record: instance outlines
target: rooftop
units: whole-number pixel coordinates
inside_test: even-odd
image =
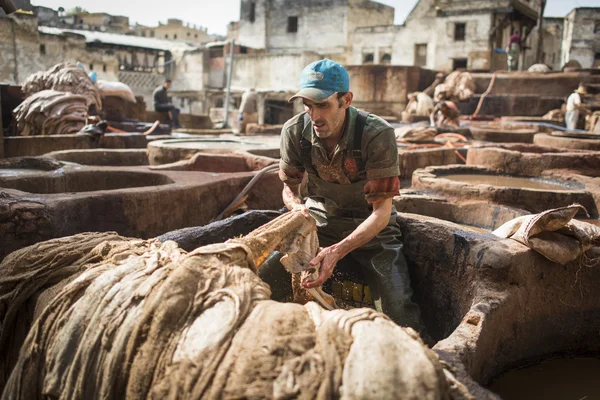
[[[200,47],[196,44],[190,44],[186,42],[178,41],[178,42],[154,38],[150,38],[127,35],[94,31],[55,28],[53,27],[40,26],[38,30],[42,33],[51,35],[76,34],[86,37],[86,43],[101,43],[121,46],[141,48],[157,50],[170,51],[177,49],[184,50],[190,50]]]

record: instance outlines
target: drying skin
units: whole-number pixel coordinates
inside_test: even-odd
[[[62,63],[56,65],[47,71],[42,71],[29,76],[22,85],[22,91],[27,97],[44,90],[52,90],[82,95],[85,99],[88,108],[93,105],[98,112],[102,109],[102,104],[100,92],[97,86],[81,68],[74,64],[68,63]]]
[[[70,134],[79,132],[86,124],[87,105],[87,101],[85,96],[51,90],[44,90],[34,94],[21,103],[14,111],[17,122],[17,128],[21,136]]]
[[[434,98],[436,101],[449,100],[456,102],[461,101],[468,101],[473,95],[476,87],[473,79],[470,73],[466,72],[454,71],[446,78],[444,82],[436,87]]]
[[[88,234],[54,240],[12,253],[9,270],[18,274],[7,278],[5,286],[20,284],[8,292],[23,303],[27,298],[36,295],[47,269],[70,276],[70,281],[52,295],[30,329],[3,393],[2,399],[83,398],[169,399],[231,398],[264,399],[396,398],[400,393],[404,399],[449,399],[444,372],[435,354],[422,343],[414,331],[398,327],[385,316],[370,309],[326,311],[313,302],[303,305],[270,301],[270,289],[256,274],[257,268],[272,251],[277,249],[287,254],[286,265],[295,270],[304,270],[302,264],[308,259],[316,230],[314,222],[297,213],[287,213],[242,238],[198,248],[188,254],[171,241],[139,240]],[[90,245],[98,239],[106,239],[90,250]],[[59,246],[69,246],[70,252],[62,252]],[[72,250],[85,247],[78,255]],[[0,315],[3,328],[6,316]],[[22,283],[18,276],[29,277]],[[58,253],[45,255],[49,250]]]

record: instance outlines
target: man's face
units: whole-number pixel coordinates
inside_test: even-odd
[[[172,84],[171,82],[166,82],[165,81],[164,86],[166,89],[170,89],[170,88]]]
[[[343,127],[345,118],[346,110],[351,105],[352,93],[349,92],[339,100],[336,93],[331,96],[323,102],[317,103],[307,99],[303,99],[305,110],[309,115],[313,125],[315,133],[319,138],[328,138],[333,134],[340,131]]]

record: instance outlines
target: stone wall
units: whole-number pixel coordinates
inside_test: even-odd
[[[243,90],[254,87],[258,90],[273,90],[294,91],[298,90],[300,79],[302,69],[307,65],[322,58],[317,54],[309,52],[302,53],[282,54],[237,55],[234,61],[232,87],[236,89]]]
[[[583,68],[591,68],[600,65],[600,59],[596,59],[596,54],[600,54],[600,7],[598,8],[575,8],[565,19],[565,24],[563,36],[562,51],[562,62],[564,64],[571,60],[575,60],[579,62]]]
[[[543,34],[542,57],[541,63],[546,64],[555,71],[560,71],[562,66],[561,49],[563,38],[563,32],[564,18],[544,18]],[[536,63],[536,57],[537,45],[539,38],[538,31],[536,27],[531,33],[527,41],[527,46],[531,48],[525,52],[523,68],[524,70]]]
[[[350,35],[355,29],[366,26],[385,25],[392,25],[394,17],[394,8],[369,0],[323,0],[307,2],[292,0],[241,0],[241,7],[239,29],[239,40],[241,45],[257,48],[264,48],[270,51],[287,51],[296,52],[306,50],[314,51],[343,63],[347,63],[347,50],[350,45]],[[290,18],[297,18],[297,28],[295,32],[290,32]]]
[[[380,115],[394,115],[399,116],[406,106],[408,93],[424,88],[434,80],[434,72],[415,67],[373,65],[351,66],[347,67],[350,77],[350,86],[354,96],[353,104],[358,107]]]
[[[55,35],[40,33],[38,29],[37,19],[34,15],[24,14],[13,14],[8,17],[0,18],[0,81],[8,82],[14,84],[21,84],[31,74],[48,69],[60,62],[75,62],[79,61],[88,69],[92,66],[97,73],[98,79],[111,80],[117,80],[118,61],[115,55],[99,49],[87,49],[84,36],[75,34]]]

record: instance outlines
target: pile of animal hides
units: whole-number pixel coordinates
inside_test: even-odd
[[[458,71],[454,71],[446,77],[444,83],[437,85],[435,89],[434,100],[437,101],[449,100],[454,101],[468,101],[473,95],[476,88],[475,83],[470,73]]]
[[[102,104],[100,93],[96,85],[86,74],[84,70],[73,64],[59,64],[44,72],[39,72],[28,77],[22,87],[24,94],[28,96],[24,102],[14,110],[19,135],[25,136],[32,135],[49,135],[75,133],[80,131],[85,124],[86,113],[92,108],[100,112]]]
[[[87,100],[85,96],[51,90],[44,90],[29,97],[14,110],[15,118],[17,122],[17,128],[21,136],[70,134],[79,132],[86,124],[87,104]]]
[[[270,301],[270,288],[255,274],[261,263],[276,249],[286,254],[282,261],[291,272],[302,271],[304,279],[317,273],[308,263],[317,248],[315,222],[297,213],[286,213],[242,238],[198,248],[188,253],[171,241],[129,239],[110,233],[88,233],[48,241],[11,253],[0,265],[0,384],[4,399],[81,398],[186,398],[309,399],[354,398],[446,399],[449,392],[448,375],[433,352],[424,345],[414,331],[397,326],[385,316],[370,309],[336,310],[328,311],[312,301],[304,305]]]
[[[28,77],[22,86],[22,91],[26,96],[30,96],[38,92],[45,90],[52,90],[77,94],[84,96],[88,107],[93,106],[99,111],[102,109],[102,104],[100,92],[96,85],[83,69],[72,63],[62,63],[56,65],[47,71],[38,72]]]

